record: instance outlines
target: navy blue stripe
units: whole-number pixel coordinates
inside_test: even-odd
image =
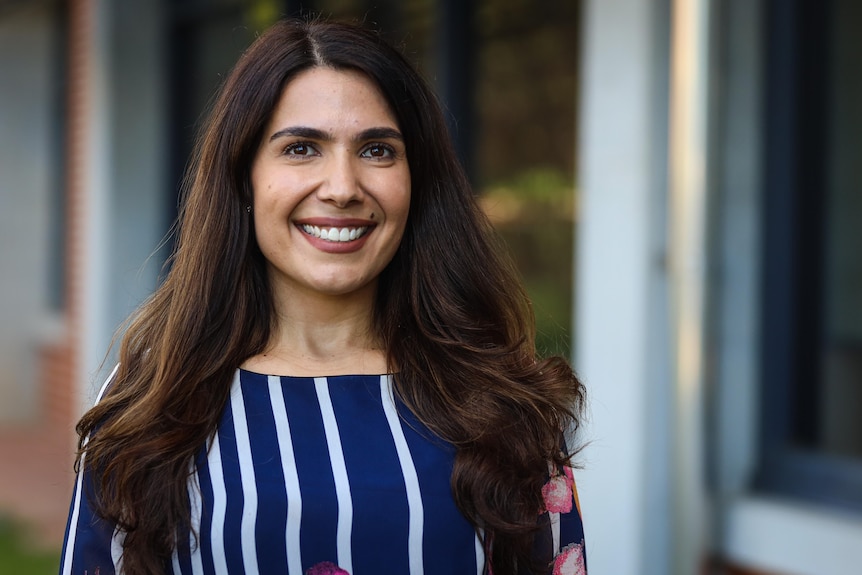
[[[75,501],[78,494],[78,482],[76,477],[69,509],[69,517],[68,515],[63,541],[63,545],[61,549],[60,568],[61,575],[65,563],[67,552],[67,547],[69,543],[70,533],[72,532],[73,524],[72,520],[75,507]],[[73,560],[76,555],[75,553],[77,544],[77,538],[73,543],[72,548],[68,550],[71,552]],[[77,522],[74,527],[77,531],[78,526]]]
[[[580,543],[584,538],[584,531],[582,523],[575,505],[574,504],[571,513],[564,513],[560,514],[560,535],[561,547],[564,547],[570,543]]]
[[[401,403],[397,402],[398,411],[402,418],[402,427],[416,467],[425,512],[423,542],[424,571],[429,574],[444,573],[455,575],[476,575],[475,531],[457,508],[451,495],[450,478],[455,452],[454,448],[435,436],[412,415]]]
[[[88,494],[93,492],[92,474],[86,466],[82,483],[81,503],[79,511],[71,572],[75,574],[80,573],[114,573],[113,562],[111,556],[111,541],[113,533],[113,525],[101,519],[94,514],[89,503]]]
[[[178,534],[176,552],[180,569],[180,573],[174,573],[174,575],[192,575],[192,569],[190,552],[191,534],[189,533],[182,534]],[[166,572],[173,572],[173,564],[171,560],[167,562]]]
[[[303,571],[325,560],[337,564],[337,536],[336,529],[338,513],[334,481],[321,413],[312,378],[282,378],[282,388],[291,429],[301,430],[294,435],[294,452],[302,500],[301,537],[300,543]]]
[[[231,573],[244,573],[241,544],[241,525],[244,497],[241,479],[233,416],[229,406],[227,406],[218,434],[224,480],[227,497],[224,530],[224,542],[220,542],[226,549],[227,570]]]
[[[268,391],[268,382],[265,376],[245,373],[241,381],[248,425],[258,500],[258,506],[255,527],[256,550],[259,557],[266,557],[266,562],[259,565],[260,568],[273,573],[287,573],[287,555],[285,535],[287,520],[287,496],[272,406]]]
[[[376,526],[372,529],[357,527],[352,533],[353,566],[356,573],[409,573],[408,543],[409,511],[405,485],[396,450],[382,405],[379,380],[359,377],[332,377],[328,379],[335,416],[341,430],[341,439],[353,502],[353,521],[356,526]]]

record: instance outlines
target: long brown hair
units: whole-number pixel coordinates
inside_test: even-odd
[[[172,267],[163,284],[130,321],[119,346],[119,368],[104,398],[79,421],[79,457],[94,476],[92,503],[97,513],[125,531],[123,563],[126,575],[158,572],[173,550],[178,533],[191,528],[186,488],[196,454],[215,432],[235,370],[245,359],[266,349],[275,316],[264,261],[254,239],[253,220],[244,207],[251,203],[250,167],[265,126],[285,86],[300,71],[316,66],[360,70],[376,83],[394,111],[405,140],[412,181],[409,222],[399,250],[380,278],[374,313],[375,326],[386,345],[390,366],[396,366],[395,391],[420,421],[457,448],[451,483],[454,500],[465,517],[493,543],[488,559],[497,575],[513,574],[532,567],[531,550],[549,464],[564,465],[563,431],[578,427],[584,390],[565,359],[536,357],[532,313],[518,276],[477,204],[453,150],[438,102],[408,61],[371,31],[338,23],[283,21],[270,28],[245,52],[225,82],[199,138],[187,177]]]

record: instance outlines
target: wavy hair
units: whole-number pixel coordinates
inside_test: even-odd
[[[244,360],[265,350],[274,326],[275,313],[265,263],[254,239],[253,220],[244,209],[251,201],[250,168],[265,127],[286,85],[301,71],[317,66],[361,71],[374,81],[390,104],[404,136],[412,181],[409,223],[397,253],[381,275],[374,310],[374,326],[385,344],[397,394],[421,422],[457,448],[450,487],[461,513],[490,541],[488,559],[496,575],[507,575],[549,564],[531,557],[535,532],[541,527],[542,489],[550,466],[568,463],[562,432],[577,428],[584,400],[583,388],[567,362],[559,356],[540,360],[535,353],[533,314],[517,274],[480,209],[454,153],[439,103],[405,57],[372,32],[347,24],[285,20],[268,29],[241,57],[214,102],[205,129],[200,133],[185,181],[176,246],[165,281],[129,321],[119,347],[119,368],[103,399],[80,419],[77,469],[85,465],[93,475],[92,503],[97,513],[125,531],[123,563],[126,575],[158,572],[172,553],[178,534],[191,528],[187,486],[196,453],[216,431],[235,370]]]

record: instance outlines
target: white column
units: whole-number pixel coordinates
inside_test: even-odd
[[[152,291],[156,285],[163,255],[150,257],[168,228],[166,218],[168,194],[166,172],[168,143],[165,95],[166,60],[163,56],[166,30],[160,4],[143,0],[94,0],[95,32],[92,42],[91,90],[86,197],[85,257],[83,329],[85,333],[82,364],[83,406],[89,406],[97,390],[115,362],[114,354],[102,365],[115,332],[125,319]]]
[[[706,295],[705,290],[706,248],[708,75],[709,67],[709,0],[672,0],[672,17],[669,162],[670,236],[669,246],[672,350],[674,385],[673,420],[672,516],[674,551],[673,574],[690,575],[699,572],[704,558],[707,518],[705,486],[705,393],[704,356]]]
[[[106,353],[111,334],[106,305],[109,295],[110,221],[111,188],[110,169],[112,158],[112,148],[110,138],[111,100],[110,89],[110,61],[111,57],[109,19],[110,0],[91,0],[83,4],[92,12],[88,18],[92,25],[86,56],[87,94],[85,125],[85,165],[82,171],[81,227],[82,269],[80,275],[81,289],[80,340],[81,357],[79,364],[81,388],[79,409],[83,410],[90,406],[95,396],[99,368]]]
[[[663,63],[657,37],[658,7],[650,0],[585,0],[584,5],[583,69],[580,117],[580,198],[577,265],[577,346],[574,364],[587,385],[591,417],[585,427],[585,439],[590,442],[581,459],[586,468],[577,475],[586,528],[589,571],[609,575],[666,575],[668,517],[652,517],[651,508],[660,507],[649,487],[652,475],[661,484],[666,464],[653,448],[662,439],[650,431],[667,417],[658,417],[652,406],[670,404],[655,397],[668,389],[654,382],[655,356],[667,351],[660,325],[654,324],[656,261],[660,267],[661,255],[654,253],[655,201],[662,201],[663,191],[657,189],[657,162],[667,138],[666,129],[656,119],[656,95],[667,89],[660,84]]]

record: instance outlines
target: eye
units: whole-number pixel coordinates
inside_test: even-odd
[[[306,142],[299,142],[288,145],[283,152],[284,155],[306,157],[316,155],[318,155],[317,150],[310,144]]]
[[[377,160],[389,160],[394,158],[396,154],[394,148],[386,144],[380,143],[374,143],[367,146],[362,152],[360,156],[365,158],[369,158]]]

